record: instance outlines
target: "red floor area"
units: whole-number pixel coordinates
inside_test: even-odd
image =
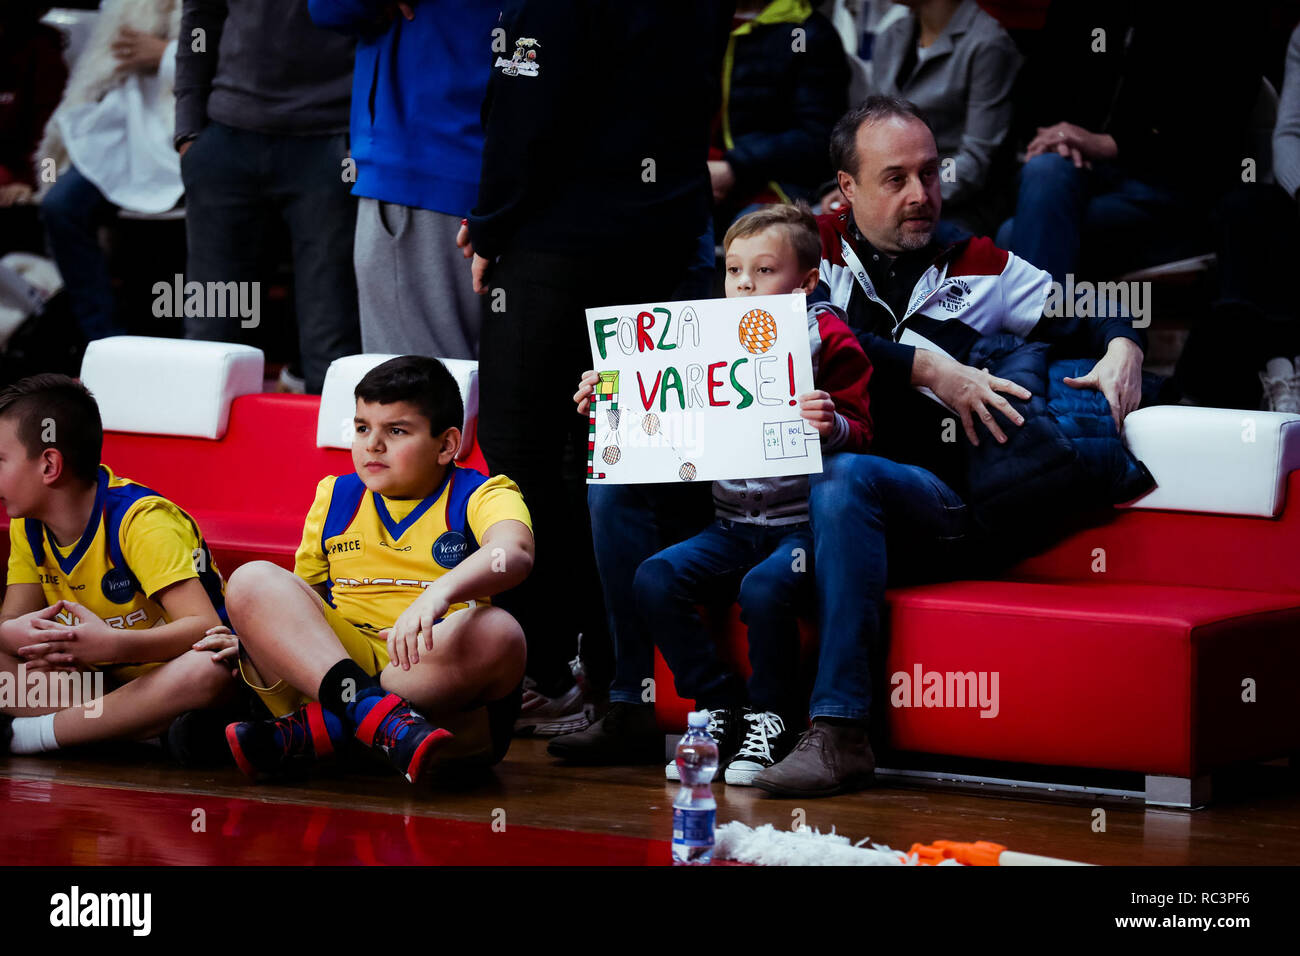
[[[640,866],[669,864],[669,842],[513,825],[506,818],[494,831],[491,821],[473,822],[231,798],[83,786],[0,778],[0,865],[514,865]]]

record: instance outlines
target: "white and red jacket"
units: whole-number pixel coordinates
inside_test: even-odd
[[[1126,337],[1143,347],[1143,338],[1123,317],[1060,317],[1043,315],[1052,283],[1050,274],[994,244],[986,237],[970,238],[934,251],[934,258],[915,283],[903,312],[898,315],[877,295],[864,261],[874,253],[854,224],[849,211],[818,217],[822,246],[818,295],[842,309],[873,367],[872,398],[876,420],[874,452],[898,461],[925,466],[958,488],[953,441],[943,441],[943,418],[952,414],[930,399],[921,397],[910,384],[915,347],[938,348],[962,362],[976,340],[989,334],[1010,333],[1024,339],[1050,342],[1071,357],[1102,357],[1111,338]]]

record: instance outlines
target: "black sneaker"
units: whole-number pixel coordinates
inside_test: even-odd
[[[655,720],[653,705],[616,701],[611,703],[605,716],[584,730],[555,737],[548,744],[547,751],[552,756],[572,762],[593,765],[611,765],[652,763],[662,759],[664,748],[664,737]]]
[[[742,716],[748,724],[746,736],[736,754],[726,766],[724,777],[726,784],[749,787],[758,773],[780,761],[793,745],[793,734],[787,731],[782,718],[774,712],[750,712]]]
[[[14,718],[0,713],[0,755],[6,754],[10,752],[10,746],[12,739],[12,723]]]
[[[186,711],[175,718],[160,737],[164,750],[179,765],[186,768],[211,768],[230,764],[232,755],[225,734],[225,726],[229,722],[226,714],[218,710],[205,709]]]
[[[740,747],[740,719],[748,715],[748,708],[716,708],[709,711],[710,717],[707,729],[718,746],[719,766],[725,768]],[[675,760],[665,765],[665,778],[673,782],[681,780]]]

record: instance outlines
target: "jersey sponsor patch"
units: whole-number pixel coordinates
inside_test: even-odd
[[[129,571],[123,568],[111,568],[104,575],[101,581],[101,589],[105,598],[115,604],[125,604],[131,601],[137,589],[135,581]]]
[[[337,560],[363,556],[365,552],[365,543],[363,537],[359,533],[342,535],[332,538],[326,545],[326,553],[329,559]]]
[[[432,547],[432,556],[435,562],[442,567],[450,569],[456,567],[468,554],[468,541],[462,533],[449,529],[437,538]]]

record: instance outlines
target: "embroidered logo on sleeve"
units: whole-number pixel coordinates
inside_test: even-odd
[[[504,75],[511,76],[522,76],[537,77],[540,68],[537,59],[537,51],[541,45],[539,41],[534,38],[526,38],[520,37],[516,42],[514,51],[510,59],[499,56],[494,66],[501,68]]]

